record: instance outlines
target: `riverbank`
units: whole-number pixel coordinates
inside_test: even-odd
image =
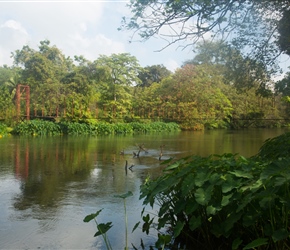
[[[123,123],[93,122],[88,123],[66,122],[68,121],[61,122],[57,122],[38,120],[30,120],[19,123],[13,128],[9,128],[4,124],[0,122],[0,135],[3,136],[10,134],[19,135],[34,135],[32,136],[41,135],[101,135],[124,134],[142,133],[155,132],[166,132],[179,131],[180,129],[179,125],[173,122],[166,123],[164,122],[159,122],[141,123],[139,122]]]

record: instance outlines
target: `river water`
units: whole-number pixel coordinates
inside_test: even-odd
[[[140,219],[140,213],[142,209],[142,203],[139,199],[139,188],[147,176],[154,178],[162,174],[163,167],[159,158],[161,144],[163,150],[162,160],[173,158],[177,159],[181,157],[194,154],[205,156],[212,154],[235,153],[248,157],[255,154],[266,139],[279,135],[288,130],[282,129],[251,129],[234,131],[224,130],[217,130],[190,132],[178,132],[167,134],[157,134],[95,137],[5,137],[0,139],[0,249],[106,249],[101,237],[93,237],[97,226],[92,222],[84,223],[83,219],[87,215],[103,209],[97,219],[99,223],[112,222],[113,226],[107,233],[113,249],[124,249],[125,243],[125,225],[123,200],[114,196],[132,191],[134,195],[126,199],[126,205],[128,216],[128,240],[130,249],[133,249],[131,244],[140,249],[140,239],[149,244],[152,239],[152,235],[147,236],[138,229],[131,233],[134,226]],[[133,152],[137,153],[139,145],[143,145],[148,152],[141,151],[139,158],[133,156]],[[129,166],[134,165],[131,171],[125,171],[125,164],[126,160]]]

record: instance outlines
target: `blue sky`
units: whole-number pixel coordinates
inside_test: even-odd
[[[23,0],[15,1],[11,0],[6,1],[0,0],[0,66],[5,64],[12,66],[11,52],[22,48],[25,44],[32,48],[37,49],[39,42],[46,39],[50,40],[51,45],[56,45],[67,56],[82,55],[87,59],[92,61],[98,58],[100,54],[108,55],[115,53],[129,53],[137,58],[141,66],[145,67],[149,65],[162,64],[172,71],[181,66],[184,61],[193,58],[193,53],[190,48],[183,50],[174,45],[161,52],[155,52],[167,44],[161,39],[153,38],[146,42],[137,42],[129,43],[130,37],[132,33],[128,31],[118,31],[123,16],[130,16],[130,10],[126,7],[127,1],[76,1],[56,0],[48,1],[44,0],[34,1],[27,1]]]
[[[152,38],[145,42],[138,42],[128,43],[133,32],[125,31],[118,31],[123,16],[130,16],[130,11],[126,6],[127,0],[12,0],[0,0],[0,66],[5,64],[12,66],[11,52],[21,48],[25,45],[29,45],[32,48],[37,49],[39,42],[46,39],[50,40],[51,45],[56,45],[67,56],[82,55],[87,59],[92,61],[98,58],[101,54],[108,55],[115,53],[129,53],[137,58],[141,66],[145,67],[151,65],[162,64],[172,71],[181,66],[183,62],[194,57],[191,46],[183,50],[176,44],[171,46],[160,52],[155,52],[165,46],[166,42],[159,38]],[[288,71],[287,68],[290,64],[289,57],[281,56],[281,61],[280,66]]]

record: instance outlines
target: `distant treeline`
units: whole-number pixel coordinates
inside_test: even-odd
[[[127,53],[115,54],[108,56],[102,55],[94,61],[90,61],[81,56],[67,57],[55,46],[51,46],[49,41],[40,41],[39,49],[35,50],[27,46],[12,53],[15,64],[11,67],[5,66],[0,67],[0,118],[8,125],[14,124],[27,116],[27,94],[23,91],[18,98],[19,108],[17,113],[16,105],[17,101],[16,88],[18,84],[29,86],[29,118],[55,119],[61,121],[77,122],[104,121],[111,123],[123,123],[136,122],[145,123],[153,121],[167,122],[171,121],[177,123],[182,129],[195,130],[210,128],[272,127],[285,126],[289,117],[289,101],[287,95],[287,77],[281,81],[273,83],[258,63],[243,58],[241,54],[235,51],[230,58],[221,53],[221,48],[226,48],[218,43],[206,43],[199,47],[197,55],[173,73],[162,65],[157,65],[141,67],[135,57]],[[223,60],[214,58],[219,58],[223,55]]]

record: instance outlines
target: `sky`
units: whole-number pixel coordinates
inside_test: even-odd
[[[136,57],[142,67],[163,64],[165,67],[173,72],[187,60],[194,58],[191,46],[183,49],[177,44],[172,45],[160,52],[156,52],[166,46],[166,42],[160,38],[152,38],[145,42],[133,41],[135,42],[129,43],[133,31],[118,31],[123,16],[130,17],[130,9],[126,6],[129,0],[0,0],[0,66],[6,65],[12,66],[13,60],[10,53],[20,50],[26,45],[37,50],[41,40],[50,40],[50,45],[55,46],[61,50],[66,57],[83,56],[90,61],[94,61],[101,55],[105,55],[109,56],[113,53],[129,53]],[[281,57],[280,67],[287,69],[290,65],[289,57]]]
[[[138,62],[142,67],[162,64],[168,69],[174,72],[185,61],[193,58],[194,54],[190,48],[182,49],[177,46],[171,46],[160,52],[156,52],[165,46],[166,42],[159,38],[153,38],[148,41],[144,42],[135,41],[130,44],[131,31],[118,31],[123,16],[130,16],[130,9],[127,7],[128,1],[115,0],[107,0],[103,1],[95,0],[86,1],[62,0],[53,0],[49,1],[45,0],[31,0],[27,1],[23,0],[16,1],[12,0],[0,0],[0,66],[6,65],[12,66],[13,60],[10,53],[20,49],[26,45],[37,50],[41,40],[50,40],[50,45],[54,45],[62,51],[64,55],[73,58],[75,55],[82,56],[91,61],[95,60],[101,55],[105,55],[109,56],[113,53],[129,53],[137,58]]]

